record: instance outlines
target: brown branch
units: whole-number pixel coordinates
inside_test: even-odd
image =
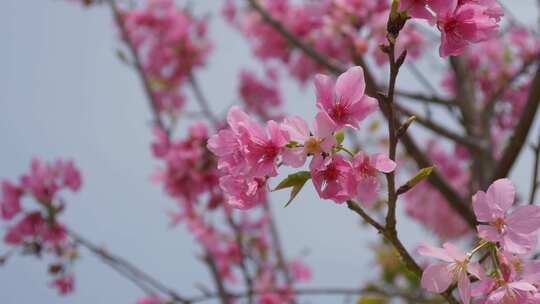
[[[204,95],[196,78],[194,74],[190,74],[189,79],[195,98],[199,105],[204,116],[211,122],[213,126],[217,128],[219,125],[220,120],[213,112],[211,109],[208,101]]]
[[[444,106],[451,107],[455,107],[456,105],[454,101],[445,99],[434,95],[425,95],[421,93],[417,93],[405,91],[397,89],[396,90],[395,94],[398,96],[406,98],[411,100],[418,101],[427,102],[431,104],[443,105]]]
[[[528,201],[530,205],[534,204],[534,201],[536,196],[536,192],[539,186],[538,177],[539,170],[540,156],[540,134],[539,132],[539,137],[537,142],[536,145],[532,145],[531,148],[534,154],[534,163],[532,175],[531,189],[530,190],[529,199]]]
[[[164,129],[164,124],[159,113],[155,96],[149,80],[146,74],[142,65],[140,57],[136,49],[130,39],[129,34],[123,20],[122,15],[116,4],[116,0],[108,0],[109,5],[113,13],[116,22],[120,30],[122,37],[126,44],[133,59],[134,66],[138,73],[143,84],[144,90],[148,100],[151,111],[152,111],[154,123],[161,128]]]
[[[158,280],[151,276],[120,256],[115,255],[96,245],[68,228],[67,233],[74,242],[81,245],[103,260],[114,269],[129,279],[140,281],[136,285],[143,286],[139,285],[141,281],[155,289],[169,296],[173,300],[185,304],[190,304],[189,300],[166,286]],[[147,293],[150,291],[141,287]]]
[[[419,115],[399,104],[395,104],[397,111],[408,117],[413,116],[417,118],[414,120],[428,129],[434,132],[466,147],[474,151],[483,151],[486,149],[484,147],[480,146],[478,142],[465,135],[465,136],[458,134],[451,130],[447,129],[447,128],[429,120],[425,119]]]
[[[516,161],[516,160],[520,153],[528,135],[535,118],[540,102],[540,65],[536,71],[533,79],[526,103],[523,109],[522,114],[517,125],[514,130],[513,134],[504,150],[493,175],[490,180],[493,181],[497,179],[506,177],[509,173]]]
[[[335,62],[326,56],[321,54],[307,44],[303,42],[299,39],[284,26],[259,4],[257,0],[247,0],[251,7],[260,14],[264,21],[268,23],[272,28],[278,32],[294,46],[298,48],[320,65],[328,69],[330,72],[338,74],[343,72],[346,69],[339,64]]]
[[[428,178],[428,182],[442,194],[445,199],[449,202],[450,207],[460,215],[469,225],[473,230],[476,226],[476,219],[471,209],[466,202],[447,182],[435,169]],[[405,133],[401,138],[401,140],[406,149],[407,153],[413,158],[419,168],[424,168],[434,165],[414,141],[409,134]],[[365,75],[367,94],[376,94],[378,89],[373,76],[369,68],[362,58],[358,58],[357,64],[363,67]],[[383,110],[383,114],[388,118],[387,113]]]
[[[289,271],[285,258],[285,256],[276,222],[275,221],[271,207],[268,201],[263,202],[263,207],[269,217],[270,232],[272,236],[272,245],[277,261],[277,266],[281,271],[284,277],[286,282],[289,286],[293,286],[293,280]]]
[[[249,273],[248,268],[246,264],[246,255],[244,251],[243,240],[243,235],[240,227],[235,223],[233,218],[231,214],[227,214],[227,219],[235,234],[235,238],[237,245],[239,248],[240,261],[239,264],[244,281],[248,290],[247,299],[249,304],[253,303],[253,293],[250,292],[253,290],[253,281]]]
[[[219,292],[217,294],[222,304],[232,304],[232,298],[230,294],[226,289],[223,281],[220,276],[219,271],[212,255],[208,253],[202,258],[207,265],[209,269],[216,288]],[[189,301],[193,302],[192,300]]]

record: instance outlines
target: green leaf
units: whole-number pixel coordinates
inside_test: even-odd
[[[308,171],[302,171],[292,174],[288,175],[285,179],[281,181],[278,185],[273,191],[275,191],[287,188],[292,188],[289,199],[284,207],[287,207],[294,199],[298,194],[305,184],[311,177],[310,172]]]
[[[430,167],[422,168],[418,173],[405,184],[400,187],[397,191],[397,195],[403,194],[410,190],[420,182],[426,178],[433,172],[434,168],[433,166]]]
[[[339,144],[343,143],[343,142],[345,138],[345,134],[343,130],[340,131],[336,133],[335,134],[335,138],[338,143]]]

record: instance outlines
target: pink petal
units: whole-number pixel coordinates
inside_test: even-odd
[[[289,139],[298,143],[302,143],[309,137],[310,133],[308,125],[306,121],[300,117],[296,116],[286,117],[283,122],[282,125],[283,130],[289,134]]]
[[[439,16],[443,16],[449,13],[453,13],[456,8],[458,3],[458,0],[428,0],[428,4],[435,13]]]
[[[524,291],[530,291],[534,292],[537,291],[536,287],[529,283],[521,281],[517,281],[519,282],[512,282],[507,285],[513,289],[516,289]]]
[[[470,284],[469,278],[465,272],[460,272],[458,276],[458,288],[460,296],[464,304],[469,304],[471,295]]]
[[[335,89],[338,100],[350,104],[354,102],[358,101],[364,96],[365,86],[364,73],[362,68],[358,66],[350,68],[344,73],[339,76],[336,83]]]
[[[246,123],[250,120],[249,116],[239,107],[237,106],[233,106],[229,111],[227,117],[227,121],[232,130],[236,133],[238,133],[239,129],[243,124],[244,127]]]
[[[454,260],[447,252],[447,251],[441,248],[429,245],[425,243],[421,243],[423,244],[420,244],[417,251],[421,255],[432,257],[448,262],[453,262]]]
[[[466,255],[461,249],[451,243],[447,242],[443,244],[443,248],[451,258],[455,261],[463,261],[466,259]]]
[[[489,225],[478,225],[477,228],[479,237],[480,237],[486,240],[494,242],[497,242],[501,240],[501,236],[497,229]]]
[[[482,191],[479,191],[473,196],[472,201],[473,209],[478,221],[483,222],[489,222],[493,218],[491,209],[490,208],[487,199],[486,193]]]
[[[533,205],[526,205],[528,206],[523,206],[516,209],[507,217],[507,223],[515,232],[522,233],[526,234],[534,232],[540,228],[540,207]]]
[[[322,110],[328,109],[332,106],[334,98],[333,88],[334,86],[334,82],[329,76],[321,74],[317,74],[315,77],[315,84],[317,99],[317,106]]]
[[[517,233],[510,229],[508,229],[503,237],[501,242],[504,249],[512,253],[520,255],[526,254],[530,252],[536,245],[537,240],[535,234],[523,234]]]
[[[326,112],[318,112],[315,118],[314,127],[314,136],[320,139],[326,138],[330,136],[332,136],[332,134],[336,129],[336,125],[334,121],[330,118]]]
[[[487,191],[487,199],[490,206],[494,210],[493,205],[497,206],[499,210],[505,211],[509,209],[512,205],[514,201],[515,197],[515,188],[513,184],[510,180],[505,178],[497,180],[491,184]]]
[[[369,178],[362,178],[357,184],[357,198],[361,204],[368,208],[373,207],[374,203],[377,201],[378,195],[379,186],[379,182],[377,178],[367,177]]]
[[[297,147],[295,148],[285,148],[283,152],[282,153],[282,159],[284,164],[288,166],[290,166],[296,168],[303,166],[307,158],[307,156],[303,147]]]
[[[386,154],[380,153],[378,153],[371,156],[370,161],[372,166],[381,172],[386,173],[393,172],[396,167],[396,163],[389,158]]]
[[[432,264],[427,267],[424,271],[422,275],[421,282],[421,286],[425,289],[432,292],[440,293],[445,291],[449,287],[453,280],[448,270],[448,264],[444,263],[438,264]]]

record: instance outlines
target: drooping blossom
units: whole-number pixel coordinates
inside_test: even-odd
[[[507,179],[499,179],[488,188],[487,192],[479,191],[473,196],[473,206],[475,214],[479,222],[485,223],[478,226],[478,233],[480,237],[490,241],[500,243],[503,248],[509,252],[517,254],[525,254],[529,252],[536,246],[537,240],[536,232],[540,227],[540,207],[534,205],[530,205],[519,207],[509,214],[508,212],[514,202],[515,196],[515,189],[513,183]]]
[[[439,293],[445,292],[452,283],[457,283],[461,299],[464,304],[470,303],[471,291],[470,282],[468,273],[478,278],[482,276],[483,271],[480,265],[476,262],[471,262],[469,257],[462,251],[451,243],[445,243],[442,248],[431,246],[423,243],[418,250],[421,255],[432,257],[442,260],[444,262],[431,264],[423,271],[421,282],[422,287],[432,292]]]
[[[354,158],[352,163],[357,185],[357,197],[360,203],[367,207],[372,207],[378,197],[378,192],[380,188],[379,173],[391,173],[396,167],[396,163],[383,154],[379,153],[370,156],[362,152],[358,152]]]
[[[327,113],[330,118],[335,122],[337,130],[345,127],[358,128],[359,124],[364,118],[377,109],[377,101],[373,98],[365,95],[365,86],[364,73],[362,67],[352,67],[344,73],[340,75],[335,83],[329,76],[320,74],[315,77],[315,83],[317,95],[317,107],[321,110]]]

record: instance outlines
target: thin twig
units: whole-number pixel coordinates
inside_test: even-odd
[[[481,151],[486,150],[478,142],[471,138],[466,135],[462,135],[458,134],[451,130],[432,121],[425,119],[418,114],[412,111],[401,105],[396,103],[395,106],[397,111],[408,117],[413,116],[417,117],[415,121],[422,125],[428,129],[451,140],[464,146],[474,151]]]
[[[259,4],[257,0],[247,0],[252,8],[258,12],[262,18],[278,32],[296,47],[300,49],[309,56],[316,62],[322,66],[326,68],[333,73],[342,73],[345,69],[339,64],[335,62],[326,56],[322,55],[313,48],[299,39],[277,20],[267,11]]]
[[[142,65],[140,57],[129,36],[129,34],[123,20],[122,15],[116,4],[116,0],[108,0],[109,5],[113,13],[116,22],[120,30],[123,39],[130,52],[131,56],[133,60],[134,66],[138,73],[140,77],[143,84],[145,93],[146,93],[150,108],[153,114],[153,119],[155,124],[161,128],[164,129],[164,124],[159,113],[158,104],[156,100],[149,80],[146,74]]]
[[[533,169],[531,186],[529,198],[529,204],[534,204],[535,199],[537,190],[539,186],[538,179],[539,168],[540,158],[540,134],[539,132],[539,137],[537,142],[536,144],[531,146],[531,148],[534,154],[534,164]]]
[[[206,117],[210,120],[214,127],[218,127],[220,119],[215,115],[211,109],[208,101],[204,95],[196,78],[194,74],[190,74],[189,79],[195,98],[201,108],[201,110]]]
[[[173,300],[185,304],[191,303],[185,298],[172,289],[167,287],[158,280],[151,276],[120,256],[114,255],[71,230],[67,230],[68,235],[72,238],[74,242],[81,245],[97,256],[104,260],[116,270],[126,277],[125,270],[133,276],[142,281],[146,284],[167,295]]]
[[[513,134],[504,150],[492,177],[491,178],[491,182],[497,179],[506,177],[514,165],[525,143],[540,104],[540,65],[536,71],[530,89],[527,100],[518,123],[514,130]]]

